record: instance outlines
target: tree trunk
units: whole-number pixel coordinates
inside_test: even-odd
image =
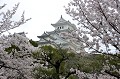
[[[60,64],[57,60],[55,67],[56,71],[56,79],[60,79],[59,74]]]

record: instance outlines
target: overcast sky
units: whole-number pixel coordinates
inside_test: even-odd
[[[0,0],[1,2],[0,4],[7,3],[6,9],[10,9],[15,5],[13,4],[18,4],[16,3],[20,2],[19,9],[18,7],[17,13],[15,17],[21,16],[22,12],[25,11],[25,17],[28,18],[33,18],[25,24],[17,28],[14,28],[16,29],[10,31],[11,33],[18,32],[23,32],[23,31],[28,33],[27,36],[28,37],[35,40],[39,40],[37,38],[37,36],[41,35],[44,31],[51,31],[55,29],[51,26],[51,23],[55,23],[59,20],[61,15],[63,15],[63,17],[64,19],[72,21],[73,24],[73,22],[70,16],[65,13],[65,9],[64,6],[67,6],[68,2],[70,2],[70,0]]]

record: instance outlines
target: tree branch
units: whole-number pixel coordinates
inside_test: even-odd
[[[118,79],[120,79],[120,73],[119,75],[111,73],[110,71],[106,70],[105,71],[106,73],[117,78]]]
[[[72,71],[74,72],[69,72],[65,77],[65,79],[66,79],[71,75],[76,73],[76,71]]]

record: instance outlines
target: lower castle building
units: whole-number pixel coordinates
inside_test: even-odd
[[[77,30],[76,26],[69,21],[67,21],[61,16],[62,17],[58,20],[59,21],[54,24],[50,24],[56,29],[53,31],[49,32],[45,32],[40,36],[36,36],[41,40],[38,41],[39,45],[43,46],[44,45],[60,45],[62,48],[71,50],[72,51],[76,53],[79,53],[84,54],[85,52],[84,47],[82,43],[74,39],[71,35],[72,32],[76,30]]]

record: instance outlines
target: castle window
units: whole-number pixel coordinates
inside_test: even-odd
[[[61,27],[60,28],[61,30]]]

